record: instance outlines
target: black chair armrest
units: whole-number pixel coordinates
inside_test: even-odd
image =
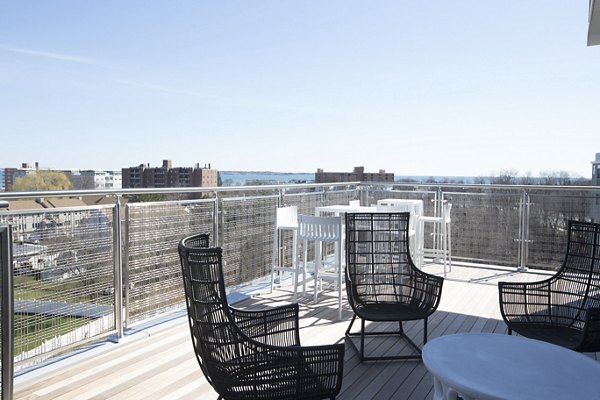
[[[263,343],[275,346],[300,346],[299,327],[299,307],[296,303],[262,310],[242,310],[230,306],[230,310],[236,323],[246,336]]]
[[[538,281],[528,282],[498,282],[498,285],[500,292],[504,292],[511,295],[532,296],[550,296],[550,292],[557,289],[554,288],[558,280],[556,276],[549,277],[551,278]]]
[[[416,275],[415,276],[415,287],[419,289],[414,291],[413,295],[415,299],[419,299],[422,303],[435,310],[437,307],[441,298],[441,295],[444,278],[440,276],[429,274],[415,268]]]
[[[538,319],[551,316],[552,308],[552,289],[551,280],[546,280],[535,282],[498,282],[500,311],[505,322],[514,321],[518,321],[523,322],[533,316]]]

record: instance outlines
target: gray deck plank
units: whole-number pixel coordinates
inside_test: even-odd
[[[55,399],[104,398],[133,400],[166,399],[178,400],[196,398],[216,399],[217,395],[202,374],[193,353],[187,320],[181,318],[164,327],[150,332],[142,331],[118,344],[110,343],[100,345],[101,349],[88,355],[82,354],[41,368],[30,378],[26,374],[16,379],[14,399]],[[491,271],[470,271],[454,267],[445,283],[440,307],[429,319],[429,339],[458,332],[475,332],[506,333],[506,327],[499,314],[497,288],[497,280],[535,280],[541,277],[524,274],[508,274]],[[338,399],[402,399],[419,400],[432,398],[433,380],[422,363],[418,361],[388,361],[360,363],[354,350],[346,345],[343,387]],[[335,291],[320,294],[318,303],[314,304],[310,295],[301,300],[301,342],[308,345],[344,342],[344,334],[353,312],[345,303],[342,322],[338,320]],[[248,308],[285,304],[291,300],[291,288],[283,287],[272,292],[255,295],[237,303],[235,307]],[[405,351],[405,343],[392,337],[367,338],[366,349],[371,354]],[[418,344],[422,345],[423,321],[413,321],[405,324],[405,330]],[[470,276],[484,279],[470,283],[454,279],[468,280]],[[379,324],[378,328],[392,329],[396,324]]]

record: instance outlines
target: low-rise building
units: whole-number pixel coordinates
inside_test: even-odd
[[[352,172],[325,172],[320,167],[315,174],[315,182],[320,183],[354,182],[360,181],[363,182],[394,182],[394,173],[386,173],[385,170],[381,169],[376,173],[364,173],[364,167],[360,166],[361,167],[355,167]]]
[[[172,167],[172,160],[163,160],[162,167],[152,167],[148,164],[141,164],[136,167],[122,168],[122,188],[152,188],[175,187],[209,187],[218,186],[218,170],[212,169],[210,163],[201,168],[198,163],[193,167]]]
[[[118,189],[122,188],[122,171],[100,170],[72,170],[68,171],[63,171],[71,180],[74,189]]]

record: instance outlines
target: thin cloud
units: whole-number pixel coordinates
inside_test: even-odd
[[[42,51],[31,49],[9,46],[0,44],[0,50],[2,50],[14,53],[21,54],[50,59],[71,62],[87,64],[95,64],[96,60],[89,58],[77,56],[58,53]]]
[[[254,107],[266,109],[276,109],[299,112],[305,112],[317,114],[327,114],[340,112],[339,110],[297,106],[291,106],[258,100],[252,99],[253,100],[239,98],[239,99],[214,95],[193,91],[159,85],[120,79],[113,80],[120,84],[143,89],[170,94],[190,96],[204,99],[214,104],[237,107]]]
[[[164,93],[180,95],[184,95],[204,98],[214,100],[221,102],[227,102],[230,100],[223,97],[205,94],[198,92],[188,90],[184,90],[160,85],[144,83],[121,79],[115,79],[114,81],[121,84],[133,87],[145,89]]]

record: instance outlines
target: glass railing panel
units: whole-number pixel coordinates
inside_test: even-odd
[[[424,216],[431,216],[439,215],[440,199],[452,203],[451,220],[452,259],[456,261],[477,262],[513,267],[519,264],[518,247],[520,212],[519,210],[520,192],[516,190],[502,192],[489,189],[473,190],[469,191],[463,188],[444,187],[443,189],[435,186],[421,185],[396,186],[391,190],[385,190],[374,188],[369,189],[369,198],[370,204],[376,204],[379,199],[406,199],[423,200]],[[434,248],[434,243],[436,224],[425,224],[423,234],[424,248]]]
[[[279,196],[275,195],[231,198],[224,198],[221,203],[221,224],[225,282],[226,286],[233,286],[262,277],[270,273],[273,233]]]
[[[324,196],[322,202],[319,206],[337,205],[344,204],[349,204],[349,201],[356,199],[358,199],[358,195],[355,189],[337,189],[333,190],[328,190],[324,192]]]
[[[201,233],[210,233],[214,244],[213,228],[215,203],[214,199],[207,200],[179,201],[127,204],[126,208],[127,224],[125,243],[127,268],[124,272],[127,316],[128,322],[133,322],[151,317],[183,305],[185,300],[182,286],[181,267],[177,248],[180,240],[190,235]]]
[[[315,211],[315,208],[324,204],[325,196],[321,190],[317,192],[300,193],[292,194],[286,194],[284,197],[284,205],[289,206],[297,206],[298,214],[309,215],[314,215]]]
[[[529,196],[530,202],[528,227],[529,231],[527,266],[531,268],[557,270],[562,264],[566,255],[567,233],[567,225],[569,220],[590,221],[597,207],[595,194],[591,191],[571,190],[567,191],[558,189],[531,192]]]
[[[18,367],[24,367],[35,359],[40,360],[67,347],[114,330],[114,295],[112,291],[114,275],[113,252],[113,206],[100,207],[70,208],[2,214],[2,220],[13,225],[13,253],[15,314],[14,319],[15,361]]]
[[[444,200],[452,202],[451,220],[452,259],[457,261],[476,262],[494,265],[514,267],[519,266],[519,237],[520,207],[521,194],[517,192],[484,191],[479,193],[455,192],[444,192]]]

